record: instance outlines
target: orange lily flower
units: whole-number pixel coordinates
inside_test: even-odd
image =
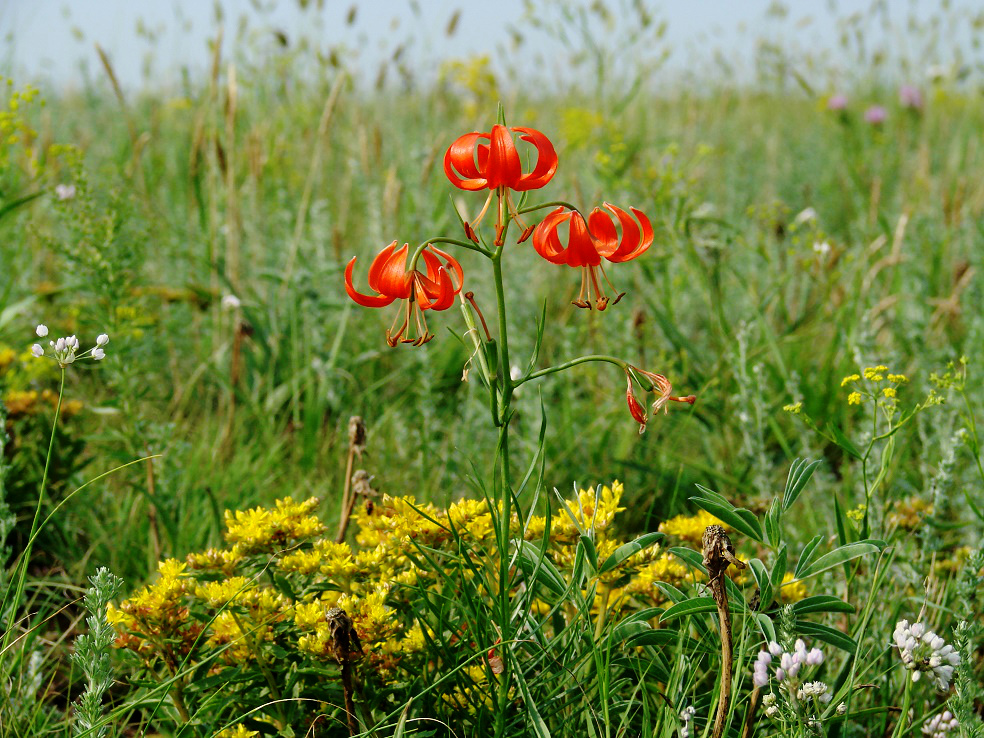
[[[406,264],[409,244],[397,249],[395,240],[375,257],[368,271],[368,285],[377,295],[362,294],[355,289],[352,279],[356,257],[351,259],[345,270],[345,288],[350,298],[364,307],[384,307],[399,299],[405,301],[385,337],[391,348],[402,342],[418,346],[432,339],[435,335],[428,333],[424,310],[445,310],[453,305],[455,296],[460,292],[463,276],[461,266],[450,255],[432,246],[427,246],[422,252],[426,273],[413,268],[407,271]]]
[[[464,190],[475,191],[487,188],[493,190],[502,187],[522,192],[543,187],[554,176],[558,163],[558,157],[552,144],[544,134],[531,128],[519,127],[508,128],[496,123],[488,133],[474,132],[462,135],[451,144],[444,157],[445,173],[453,185]],[[521,139],[535,146],[538,157],[534,169],[527,173],[523,173],[521,160],[510,131],[519,133]]]
[[[614,215],[621,229],[620,239],[611,215],[597,207],[590,213],[587,223],[579,211],[567,211],[561,207],[549,214],[533,231],[533,246],[540,255],[552,263],[582,268],[581,288],[577,299],[571,304],[584,308],[590,308],[593,294],[597,310],[604,310],[610,301],[598,278],[599,271],[607,284],[616,294],[612,304],[616,304],[625,294],[618,292],[607,276],[602,265],[602,257],[613,263],[629,261],[644,253],[654,241],[654,233],[649,219],[642,211],[630,208],[637,221],[624,210],[605,202],[604,207]],[[567,246],[563,247],[558,234],[558,227],[569,221]]]

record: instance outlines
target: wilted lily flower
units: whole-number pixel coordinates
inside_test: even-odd
[[[639,424],[639,434],[643,434],[646,429],[649,417],[644,408],[634,395],[633,386],[633,380],[645,380],[649,386],[644,388],[655,393],[652,409],[654,415],[665,409],[666,405],[670,402],[679,402],[694,405],[697,396],[691,395],[683,397],[672,396],[672,385],[665,376],[630,366],[626,371],[627,383],[626,398],[630,413],[635,421]]]
[[[448,254],[432,246],[426,247],[421,254],[427,272],[422,272],[414,268],[407,270],[406,263],[409,245],[396,249],[397,241],[393,241],[376,256],[369,268],[368,286],[378,294],[368,295],[358,292],[353,285],[352,278],[356,257],[352,258],[345,271],[345,285],[347,294],[358,304],[368,307],[384,307],[399,299],[405,301],[385,337],[392,348],[400,342],[422,345],[435,336],[428,332],[423,310],[445,310],[452,306],[455,296],[461,289],[463,275],[460,264]],[[448,269],[452,270],[458,281],[453,281]]]
[[[621,239],[610,215],[599,208],[593,210],[586,221],[578,211],[567,211],[562,207],[549,214],[533,231],[533,246],[542,257],[555,264],[562,264],[583,269],[580,292],[573,305],[590,309],[593,299],[597,310],[605,310],[610,299],[598,278],[598,272],[615,294],[613,305],[625,294],[618,292],[605,273],[601,258],[617,263],[631,260],[645,252],[653,242],[654,234],[650,221],[644,213],[634,208],[630,208],[637,221],[624,210],[605,202],[604,206],[615,216],[621,228]],[[569,222],[567,247],[562,245],[557,229],[565,222]]]

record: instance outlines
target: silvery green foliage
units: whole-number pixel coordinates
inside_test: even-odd
[[[984,582],[977,573],[984,567],[984,547],[972,553],[965,564],[957,583],[957,599],[963,606],[966,619],[958,623],[954,630],[954,646],[961,655],[963,663],[970,665],[975,663],[976,652],[984,635],[984,629],[975,618],[980,606],[980,587]],[[984,724],[976,714],[974,701],[984,698],[984,689],[976,680],[973,667],[958,670],[954,682],[954,690],[948,706],[959,722],[954,735],[963,738],[984,738]]]
[[[108,621],[106,615],[107,605],[121,590],[123,583],[122,579],[114,575],[105,567],[100,567],[94,576],[89,577],[91,585],[84,599],[84,605],[90,614],[86,621],[90,632],[80,636],[75,640],[75,651],[72,655],[73,662],[82,670],[86,677],[85,691],[75,703],[75,735],[102,738],[108,733],[106,726],[99,724],[102,720],[102,698],[113,682],[113,670],[110,657],[110,650],[116,637],[115,631]]]

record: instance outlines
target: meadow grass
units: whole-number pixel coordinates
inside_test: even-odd
[[[613,111],[613,98],[515,91],[503,96],[509,123],[545,131],[560,153],[560,167],[541,199],[561,197],[588,209],[604,200],[643,209],[656,227],[656,244],[644,257],[610,270],[625,299],[603,313],[574,309],[578,276],[510,243],[503,285],[513,363],[526,368],[542,310],[549,317],[536,365],[556,365],[585,352],[613,355],[669,376],[677,393],[698,395],[696,404],[653,419],[641,437],[624,404],[623,374],[606,364],[575,367],[560,381],[530,381],[517,392],[510,428],[514,468],[536,470],[520,513],[549,511],[566,520],[551,492],[622,484],[625,490],[610,540],[627,541],[698,505],[729,515],[698,483],[758,517],[761,540],[730,527],[741,559],[762,559],[731,597],[739,597],[729,734],[740,735],[751,691],[751,661],[762,646],[762,617],[745,604],[787,571],[819,535],[824,551],[870,539],[879,543],[805,581],[807,595],[834,595],[852,606],[820,618],[861,645],[857,660],[833,649],[831,632],[798,628],[790,610],[772,610],[775,638],[792,654],[796,636],[828,643],[823,678],[852,711],[845,723],[828,714],[821,730],[833,735],[906,734],[943,709],[943,698],[909,681],[889,643],[897,620],[926,620],[951,644],[955,623],[964,620],[965,681],[958,685],[963,735],[980,701],[980,568],[982,481],[980,444],[982,342],[983,105],[972,84],[945,80],[925,88],[923,108],[902,107],[895,87],[873,79],[850,90],[847,110],[827,110],[825,96],[770,87],[638,90]],[[280,68],[217,57],[212,78],[175,92],[147,92],[121,102],[101,86],[20,104],[26,125],[1,158],[4,203],[26,200],[0,217],[0,375],[8,416],[2,491],[17,523],[5,529],[11,571],[30,534],[54,411],[51,401],[18,393],[57,391],[58,377],[26,357],[36,322],[59,334],[111,334],[105,363],[70,367],[63,397],[82,404],[61,417],[41,519],[87,480],[140,458],[69,498],[39,533],[23,591],[6,617],[2,673],[10,687],[0,732],[23,736],[78,731],[69,706],[86,686],[67,652],[82,628],[81,598],[97,568],[105,566],[135,592],[165,560],[220,545],[228,511],[318,496],[313,514],[334,530],[345,483],[349,417],[362,416],[368,429],[361,465],[380,494],[414,496],[433,518],[463,497],[494,500],[497,436],[473,360],[468,383],[461,374],[472,353],[455,310],[430,318],[437,339],[420,348],[388,348],[382,336],[391,316],[358,307],[344,295],[342,272],[351,255],[364,267],[387,243],[461,234],[449,197],[474,217],[479,200],[450,187],[440,167],[445,148],[464,131],[490,129],[498,102],[473,89],[366,92],[340,72],[321,81],[286,83]],[[631,618],[597,618],[604,587],[589,541],[605,541],[588,526],[555,558],[563,597],[545,614],[536,652],[516,643],[506,661],[512,692],[467,670],[492,665],[498,573],[495,555],[524,573],[527,603],[543,585],[543,552],[477,542],[457,532],[412,553],[433,586],[400,615],[430,624],[423,674],[391,684],[364,674],[359,728],[381,735],[456,729],[458,734],[659,735],[712,730],[720,657],[716,618],[702,585],[686,578],[659,590],[662,604],[689,618],[669,640]],[[178,666],[155,687],[148,673],[114,656],[118,680],[106,704],[110,734],[206,735],[233,723],[235,684],[208,672],[217,660]],[[804,457],[820,461],[795,504],[778,516],[791,465]],[[782,711],[782,724],[759,717],[755,734],[808,734],[815,728]],[[334,718],[316,730],[346,735],[337,674],[328,669]],[[669,536],[681,561],[700,569],[699,539]],[[495,291],[477,282],[469,284],[486,315],[495,315]],[[479,255],[456,251],[467,275],[486,270]],[[866,124],[862,112],[875,103],[888,108],[884,124]],[[910,727],[891,710],[904,699],[919,720]],[[470,652],[455,635],[466,625],[474,630]],[[263,577],[271,564],[250,560],[250,576]],[[680,713],[689,703],[696,707],[695,728]],[[72,198],[55,194],[59,183],[75,187]]]

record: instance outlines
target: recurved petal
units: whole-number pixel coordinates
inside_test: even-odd
[[[381,295],[365,295],[357,291],[353,285],[352,278],[356,257],[352,257],[346,268],[344,278],[346,291],[350,298],[358,304],[367,307],[383,307],[393,302],[394,298]]]
[[[522,175],[522,167],[520,158],[508,128],[496,123],[490,133],[490,143],[487,162],[482,172],[487,180],[489,188],[504,186],[514,190]]]
[[[624,262],[636,258],[647,250],[651,245],[654,239],[654,232],[650,220],[643,212],[634,208],[629,208],[641,224],[641,229],[627,212],[613,205],[605,203],[605,207],[615,214],[619,220],[622,228],[622,239],[617,249],[606,257],[609,261],[617,263]]]
[[[566,264],[566,259],[565,249],[561,243],[557,231],[558,226],[571,217],[571,213],[565,211],[562,206],[553,211],[542,221],[535,228],[532,239],[534,248],[540,256],[555,264]]]
[[[444,268],[439,267],[435,280],[429,279],[419,272],[415,273],[414,277],[416,298],[422,310],[432,309],[438,311],[448,309],[453,305],[456,292],[449,274]]]
[[[452,270],[457,280],[455,288],[455,295],[459,292],[463,284],[463,271],[459,263],[448,253],[434,246],[428,247],[433,250],[444,262],[444,266]],[[428,274],[430,277],[430,270],[428,266]]]
[[[542,187],[549,182],[555,174],[558,164],[558,158],[555,150],[549,139],[541,132],[531,128],[518,127],[511,129],[524,134],[520,137],[534,146],[537,151],[537,162],[532,172],[522,175],[513,190],[525,191]]]
[[[369,286],[376,291],[390,297],[403,299],[410,295],[410,282],[406,269],[406,258],[409,247],[407,243],[398,250],[394,250],[397,242],[395,240],[375,258],[370,268],[368,277]]]
[[[453,142],[446,152],[444,159],[444,168],[446,175],[452,184],[458,188],[470,191],[476,191],[484,188],[489,185],[486,178],[481,172],[481,168],[475,164],[475,151],[477,142],[482,139],[489,139],[489,134],[473,132],[461,136]],[[479,159],[483,158],[480,151]]]

